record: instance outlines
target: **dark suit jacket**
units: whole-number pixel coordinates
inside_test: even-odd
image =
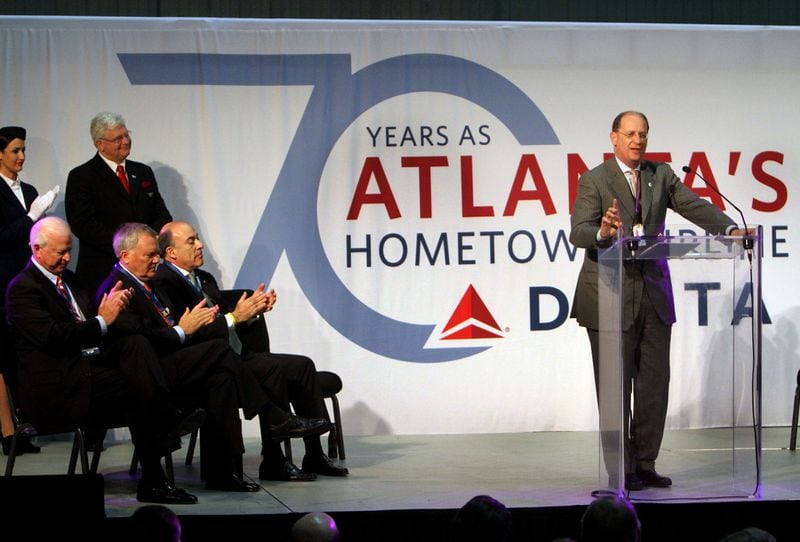
[[[68,176],[65,194],[65,208],[67,221],[80,242],[76,271],[77,277],[88,290],[94,291],[110,272],[116,260],[112,246],[114,232],[122,223],[135,222],[147,224],[157,231],[172,218],[161,195],[152,169],[145,164],[127,160],[125,165],[130,187],[130,195],[125,191],[117,177],[97,153],[91,160],[73,169]]]
[[[187,337],[185,342],[181,343],[179,335],[162,316],[150,300],[141,285],[116,264],[98,290],[95,304],[103,294],[108,291],[121,279],[124,288],[133,287],[135,293],[127,309],[116,319],[115,328],[124,334],[139,334],[148,338],[159,356],[183,356],[189,346],[205,344],[215,340],[222,344],[227,352],[227,327],[221,331],[225,335],[217,336],[217,332],[208,326]],[[238,356],[231,350],[226,356],[223,364],[226,369],[234,375],[239,396],[239,406],[243,409],[247,419],[252,419],[267,402],[267,398],[254,378],[245,371]],[[153,292],[166,307],[177,324],[183,311],[179,312],[167,293],[156,284],[149,282]],[[167,374],[167,380],[171,382],[175,375]]]
[[[168,295],[175,306],[175,310],[181,312],[196,305],[204,297],[178,269],[168,264],[160,264],[152,282]],[[269,339],[262,314],[250,321],[237,323],[235,329],[244,349],[243,353],[252,352],[269,352]],[[224,295],[213,275],[201,269],[196,269],[195,273],[200,281],[204,293],[213,303],[219,306],[221,316],[235,309],[235,301],[228,296]],[[219,317],[211,326],[213,335],[218,337],[228,333],[226,318]],[[240,289],[238,295],[244,292]]]
[[[111,272],[99,287],[95,300],[97,306],[103,293],[109,292],[117,281],[122,281],[123,288],[134,288],[134,293],[129,306],[117,319],[116,324],[117,329],[126,334],[139,334],[148,338],[158,354],[162,356],[176,352],[183,347],[179,335],[170,324],[166,322],[158,310],[149,299],[143,287],[116,264]],[[154,292],[169,310],[176,324],[181,316],[175,314],[173,305],[169,297],[157,287],[154,286]],[[192,344],[197,341],[195,335],[187,338],[186,344]]]
[[[81,355],[81,350],[103,345],[100,322],[88,316],[95,314],[90,299],[74,288],[74,276],[67,270],[61,277],[69,285],[78,304],[88,319],[83,322],[76,322],[71,315],[69,303],[59,294],[54,284],[31,262],[12,280],[7,292],[7,318],[13,334],[19,359],[19,394],[21,406],[27,420],[44,432],[53,422],[59,426],[77,424],[87,416],[89,406],[90,372],[90,358]]]
[[[596,238],[602,216],[617,198],[620,215],[627,232],[632,227],[634,212],[634,200],[625,175],[618,166],[615,158],[611,158],[581,176],[571,219],[570,242],[577,247],[586,249],[574,296],[571,316],[577,318],[579,325],[592,329],[599,329],[598,302],[598,242]],[[664,231],[667,210],[671,209],[694,224],[713,234],[722,234],[735,223],[716,206],[701,198],[684,185],[667,164],[642,161],[640,175],[642,217],[646,235],[656,235]],[[663,323],[669,325],[676,321],[669,269],[666,260],[648,260],[637,265],[626,265],[623,285],[624,319],[623,325],[626,330],[631,324],[646,289]]]
[[[7,285],[16,274],[25,267],[26,263],[31,258],[31,250],[29,246],[29,235],[33,222],[27,215],[31,204],[38,195],[37,191],[32,185],[25,183],[20,183],[26,204],[24,209],[6,182],[0,178],[0,292],[4,296]]]

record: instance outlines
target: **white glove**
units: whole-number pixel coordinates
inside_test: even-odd
[[[60,189],[59,184],[56,187],[48,191],[44,194],[39,195],[32,203],[28,215],[34,222],[40,218],[51,208]]]

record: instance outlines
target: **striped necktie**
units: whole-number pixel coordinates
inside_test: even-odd
[[[57,290],[61,296],[65,299],[69,306],[70,311],[72,316],[75,321],[83,321],[84,319],[76,309],[73,299],[69,291],[63,281],[61,276],[59,274],[56,278],[56,286]]]
[[[155,309],[167,325],[171,327],[175,326],[175,322],[171,316],[169,309],[164,306],[148,283],[143,283],[144,288],[146,293],[146,297],[150,300]]]
[[[202,283],[199,277],[193,271],[188,274],[188,278],[191,283],[199,295],[206,299],[207,305],[209,307],[213,306],[214,304],[212,300],[206,293],[202,286]]]
[[[198,276],[192,271],[193,272],[189,272],[188,277],[190,281],[198,293],[202,294],[204,293],[202,287],[202,285]]]

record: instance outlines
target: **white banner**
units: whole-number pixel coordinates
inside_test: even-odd
[[[160,19],[91,19],[0,17],[2,124],[27,127],[27,160],[22,178],[42,190],[63,185],[56,211],[61,217],[67,171],[94,155],[88,121],[101,110],[121,112],[134,136],[131,158],[152,165],[172,216],[195,224],[206,244],[206,267],[227,287],[253,287],[262,280],[278,290],[279,302],[268,318],[273,350],[309,354],[320,368],[336,371],[345,382],[341,397],[346,434],[415,434],[595,429],[598,420],[586,332],[567,316],[582,253],[567,243],[570,210],[578,176],[612,151],[608,136],[613,117],[622,110],[639,109],[650,117],[650,159],[670,162],[681,178],[740,222],[738,212],[680,167],[689,164],[742,208],[748,223],[764,225],[764,424],[788,424],[799,361],[798,298],[791,285],[799,270],[792,254],[800,207],[792,192],[800,175],[797,148],[800,28],[564,24]],[[674,332],[669,428],[713,425],[714,384],[731,376],[713,345],[698,340],[703,319],[697,293],[675,283],[679,320]],[[726,302],[708,293],[707,315],[714,326],[729,326],[735,315],[720,313]]]

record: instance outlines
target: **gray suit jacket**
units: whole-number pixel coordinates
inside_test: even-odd
[[[571,218],[570,242],[577,247],[585,249],[584,259],[577,283],[573,301],[571,316],[577,318],[579,325],[592,329],[599,329],[598,300],[598,249],[604,245],[597,242],[597,234],[603,215],[616,198],[625,231],[630,231],[634,214],[634,199],[625,176],[613,157],[581,176]],[[683,184],[667,164],[642,161],[640,171],[642,217],[646,235],[657,235],[664,232],[667,209],[672,209],[684,218],[712,234],[724,234],[728,226],[735,226],[735,222],[714,205],[698,196]],[[624,316],[623,327],[628,329],[638,311],[644,291],[648,293],[662,321],[669,326],[676,321],[669,269],[666,260],[646,260],[625,265],[623,290]]]

